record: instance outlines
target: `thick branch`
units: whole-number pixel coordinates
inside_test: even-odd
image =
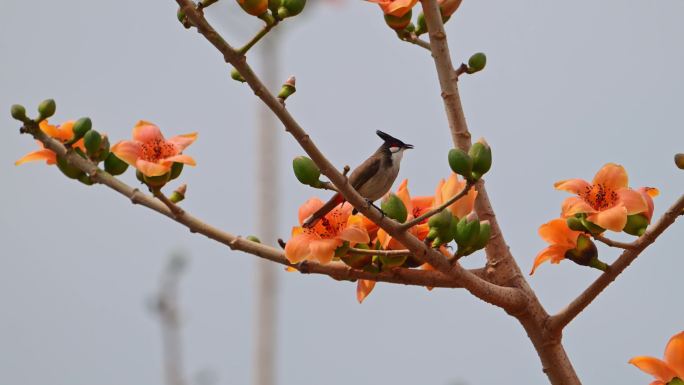
[[[581,312],[612,282],[650,245],[671,225],[674,223],[684,209],[684,194],[667,210],[657,222],[648,229],[646,233],[636,240],[629,249],[625,250],[617,260],[582,293],[565,308],[556,315],[550,318],[548,326],[551,331],[559,332]]]
[[[221,52],[225,60],[237,69],[255,93],[273,112],[280,120],[286,129],[297,141],[322,172],[338,189],[345,199],[359,211],[386,231],[410,250],[418,259],[431,265],[436,269],[456,280],[472,293],[483,300],[509,310],[518,308],[524,305],[526,298],[516,289],[498,286],[486,281],[459,267],[453,268],[442,254],[435,250],[429,248],[421,241],[401,228],[399,223],[385,217],[377,211],[369,208],[364,198],[349,184],[347,180],[330,162],[315,145],[309,136],[274,95],[270,93],[246,62],[245,57],[241,55],[220,36],[207,21],[194,7],[191,0],[176,0],[191,22],[204,37]]]

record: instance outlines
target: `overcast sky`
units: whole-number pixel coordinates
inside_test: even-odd
[[[87,116],[114,141],[126,138],[139,118],[157,123],[169,136],[198,130],[200,138],[186,152],[199,163],[182,174],[190,189],[183,207],[206,221],[235,234],[260,234],[256,224],[256,99],[247,86],[232,81],[219,53],[195,32],[184,30],[176,20],[175,1],[5,0],[0,28],[0,127],[0,243],[0,384],[75,385],[163,384],[159,325],[146,306],[171,251],[183,250],[192,258],[181,289],[188,374],[211,370],[221,384],[249,384],[251,379],[254,257],[230,250],[128,201],[103,186],[87,187],[64,178],[56,168],[37,163],[15,167],[12,162],[37,147],[28,136],[21,136],[8,111],[12,103],[24,103],[31,112],[44,97],[57,99],[57,121]],[[554,180],[576,177],[588,179],[607,161],[626,166],[632,186],[656,186],[663,192],[656,200],[656,217],[684,191],[684,174],[673,166],[672,154],[684,151],[684,45],[684,3],[678,0],[466,1],[446,27],[454,62],[465,61],[472,52],[483,51],[489,56],[486,70],[459,83],[467,118],[474,137],[485,136],[494,150],[494,167],[487,177],[488,191],[512,251],[524,272],[545,243],[535,234],[539,225],[557,216],[565,193],[552,190]],[[546,384],[539,361],[517,320],[459,290],[379,285],[362,306],[355,302],[355,284],[283,272],[279,274],[278,384],[432,384]],[[350,0],[343,6],[312,4],[301,17],[277,27],[282,36],[282,79],[296,74],[298,90],[287,106],[335,165],[357,165],[380,144],[373,131],[380,128],[416,146],[405,155],[400,178],[408,178],[412,194],[431,195],[439,179],[449,175],[446,155],[451,143],[432,60],[426,51],[398,40],[385,24],[376,5]],[[682,223],[675,224],[564,331],[564,344],[584,384],[645,384],[650,378],[625,363],[635,354],[660,356],[669,337],[684,328],[681,280],[684,261],[681,245]],[[550,313],[562,308],[600,273],[565,262],[541,267],[529,281]],[[302,153],[293,139],[281,132],[279,233],[287,238],[299,205],[312,195],[329,196],[302,186],[291,176],[290,159]],[[239,45],[261,26],[241,12],[234,1],[223,0],[206,13],[230,42]],[[478,252],[464,261],[467,266],[481,266],[485,257]],[[618,251],[601,248],[601,258],[612,262]],[[129,171],[122,178],[134,185],[136,177]],[[258,53],[247,58],[259,68]]]

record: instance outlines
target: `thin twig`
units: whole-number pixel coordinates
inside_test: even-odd
[[[410,221],[406,222],[401,225],[401,228],[406,229],[410,228],[418,224],[434,215],[440,212],[466,195],[469,191],[474,185],[473,181],[468,180],[466,184],[462,190],[441,205]]]
[[[400,39],[406,42],[411,43],[418,46],[423,48],[429,51],[431,51],[431,47],[429,42],[426,41],[419,38],[415,33],[411,32],[407,32],[400,35]]]
[[[361,255],[396,256],[394,257],[407,256],[411,256],[414,254],[409,250],[405,249],[401,250],[377,250],[369,249],[349,248],[347,252],[350,254]]]
[[[176,217],[184,215],[184,210],[177,205],[173,202],[164,194],[158,189],[151,189],[152,194],[163,203],[167,206]]]
[[[249,41],[241,48],[237,50],[238,54],[244,55],[260,40],[267,34],[276,26],[277,26],[280,21],[276,20],[272,22],[267,21],[265,26]]]
[[[601,242],[611,247],[614,247],[624,249],[630,249],[634,248],[634,244],[632,243],[626,243],[612,240],[602,235],[598,234],[594,235],[592,233],[592,237],[596,240]]]
[[[548,328],[552,331],[558,333],[581,312],[613,281],[650,245],[680,216],[680,212],[684,209],[684,195],[682,195],[660,218],[657,222],[648,229],[645,234],[636,240],[629,249],[625,250],[617,260],[611,265],[609,269],[600,276],[585,290],[564,309],[549,319]]]

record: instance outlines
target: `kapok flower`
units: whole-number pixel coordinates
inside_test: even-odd
[[[439,206],[457,194],[465,188],[466,184],[465,180],[461,179],[454,172],[447,180],[441,179],[436,190],[433,204],[434,208]],[[473,211],[475,200],[477,196],[477,192],[475,189],[471,188],[469,192],[451,205],[448,208],[454,216],[460,219],[466,216]]]
[[[50,125],[47,120],[44,120],[39,123],[39,128],[47,135],[63,143],[64,143],[72,139],[73,135],[73,127],[75,122],[70,120],[60,125]],[[41,149],[27,154],[15,162],[15,165],[20,165],[30,161],[45,160],[48,165],[56,164],[56,154],[51,150],[45,148],[42,142],[38,141]],[[85,151],[83,139],[79,139],[72,147],[78,148]]]
[[[111,151],[119,158],[137,169],[146,176],[151,177],[163,175],[169,172],[174,162],[187,164],[192,166],[196,164],[194,159],[187,155],[182,154],[182,151],[195,141],[198,133],[193,133],[175,136],[166,140],[157,126],[152,123],[141,120],[135,126],[132,133],[133,141],[121,141],[111,147]]]
[[[653,198],[659,195],[659,189],[652,187],[639,187],[636,191],[640,193],[644,199],[647,205],[647,210],[643,213],[646,217],[650,223],[654,211],[654,207]]]
[[[407,14],[414,7],[418,0],[365,0],[367,1],[378,4],[384,13],[384,14],[397,17],[401,17]]]
[[[582,232],[572,230],[568,227],[565,219],[561,218],[557,218],[540,226],[538,232],[542,239],[551,244],[539,253],[535,259],[530,275],[534,273],[537,267],[542,263],[550,260],[552,263],[557,264],[565,258],[566,252],[576,248],[578,238]]]
[[[628,187],[628,176],[623,166],[612,163],[608,163],[599,170],[591,183],[581,179],[572,179],[555,182],[555,188],[577,194],[577,196],[567,198],[562,205],[562,217],[568,217],[580,213],[587,214],[587,220],[603,228],[618,232],[622,231],[627,221],[627,216],[647,211],[648,207],[646,202],[640,193]]]
[[[323,264],[329,263],[333,259],[336,249],[347,240],[352,247],[358,243],[366,243],[370,240],[367,232],[362,223],[361,215],[351,215],[353,207],[347,203],[341,203],[327,214],[311,228],[295,227],[292,232],[292,237],[287,243],[285,249],[285,256],[292,263],[298,263],[304,260],[315,260]],[[300,224],[324,204],[319,198],[311,198],[300,207],[298,215]]]
[[[629,363],[634,365],[641,370],[655,377],[656,380],[649,385],[665,385],[676,377],[684,381],[684,331],[675,335],[671,338],[666,346],[664,356],[664,361],[657,358],[646,356],[637,356],[629,360]]]

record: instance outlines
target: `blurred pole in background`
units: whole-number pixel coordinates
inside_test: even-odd
[[[258,183],[257,210],[258,216],[257,229],[259,238],[266,244],[275,244],[277,227],[279,220],[279,203],[278,199],[279,179],[276,171],[280,153],[278,126],[274,116],[263,103],[258,103],[258,136],[257,141]],[[255,348],[253,365],[253,385],[275,385],[276,324],[277,300],[277,265],[264,260],[257,260],[256,279],[256,323]],[[257,45],[261,62],[261,77],[267,87],[273,92],[278,92],[280,84],[278,73],[278,47],[279,31],[275,31]]]
[[[185,385],[186,383],[183,368],[182,346],[180,330],[180,313],[178,299],[178,286],[187,264],[187,259],[181,254],[173,254],[169,260],[168,264],[162,274],[160,281],[159,291],[155,299],[154,312],[159,316],[161,325],[165,379],[167,385]]]

